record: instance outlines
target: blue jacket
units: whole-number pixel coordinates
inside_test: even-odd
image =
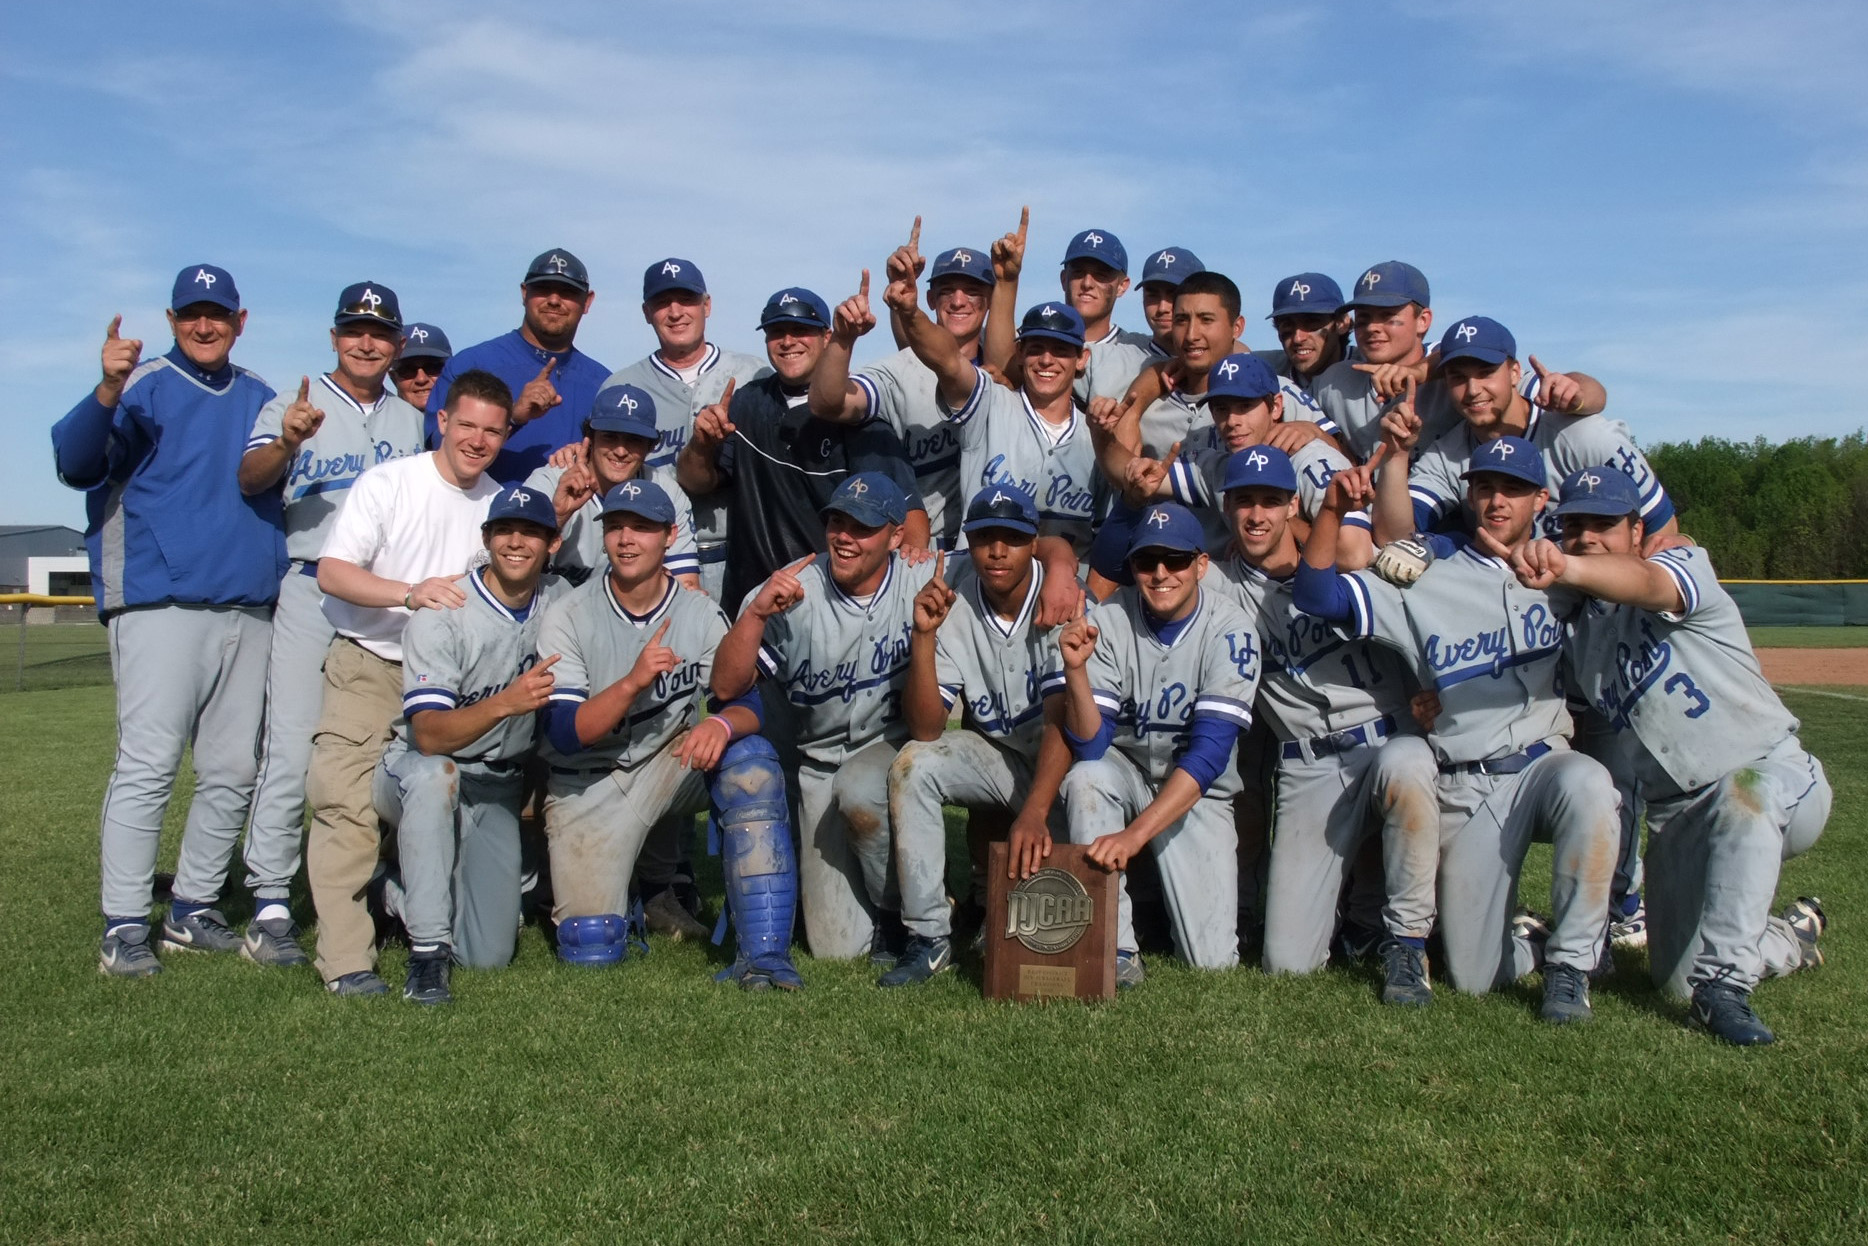
[[[87,394],[51,431],[59,479],[87,493],[87,543],[93,587],[101,617],[128,607],[170,604],[273,605],[287,564],[280,492],[276,488],[248,498],[238,488],[238,468],[258,412],[275,392],[255,374],[229,364],[212,374],[203,373],[177,348],[135,368],[114,411]]]
[[[583,439],[582,426],[597,393],[611,370],[574,348],[564,352],[548,352],[529,343],[518,329],[498,337],[463,349],[449,358],[432,392],[426,410],[426,431],[430,447],[438,445],[437,413],[445,403],[454,378],[471,368],[487,371],[507,382],[515,400],[551,358],[559,361],[550,378],[561,397],[561,403],[518,429],[508,440],[487,473],[502,484],[522,483],[535,469],[544,466],[551,453],[562,446]]]

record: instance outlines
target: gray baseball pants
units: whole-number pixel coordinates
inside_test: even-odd
[[[259,900],[285,900],[301,864],[304,838],[305,784],[323,701],[323,665],[336,632],[321,610],[324,599],[314,577],[302,573],[303,564],[295,561],[281,583],[279,602],[273,617],[272,642],[265,689],[265,722],[259,772],[246,839],[247,885]]]
[[[798,770],[800,820],[800,884],[808,947],[818,959],[855,959],[869,952],[879,912],[900,910],[902,901],[890,867],[892,858],[887,776],[899,750],[895,741],[877,740],[847,757],[832,770],[807,759]]]

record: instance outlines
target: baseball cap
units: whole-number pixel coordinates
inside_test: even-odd
[[[1612,466],[1596,466],[1582,468],[1566,477],[1560,487],[1561,500],[1549,511],[1553,515],[1582,514],[1618,517],[1638,513],[1641,507],[1640,491],[1633,479],[1620,469]]]
[[[347,286],[340,294],[333,322],[336,327],[351,323],[366,322],[400,328],[402,324],[397,296],[394,291],[377,283],[363,282]]]
[[[1063,261],[1066,265],[1074,260],[1082,258],[1095,259],[1126,275],[1128,267],[1126,252],[1118,237],[1107,231],[1089,229],[1078,234],[1069,242]]]
[[[1154,548],[1192,552],[1204,552],[1202,523],[1185,507],[1175,502],[1162,502],[1150,506],[1137,521],[1126,554],[1130,558],[1143,549]]]
[[[1280,281],[1274,290],[1271,312],[1267,319],[1288,315],[1334,315],[1342,308],[1343,298],[1340,288],[1334,280],[1325,274],[1311,272],[1297,274]]]
[[[985,487],[975,494],[966,511],[962,530],[969,534],[982,529],[1001,528],[1036,536],[1038,529],[1038,514],[1035,499],[1025,490],[1015,485],[1001,484]]]
[[[572,287],[582,293],[588,293],[590,289],[587,271],[581,260],[567,250],[556,249],[542,253],[533,259],[525,274],[524,285],[554,283]]]
[[[831,325],[828,305],[816,293],[801,287],[790,287],[778,291],[769,299],[761,314],[759,326],[762,330],[779,324],[796,324],[815,329],[829,329]]]
[[[601,512],[604,517],[613,514],[631,514],[665,525],[674,524],[676,517],[675,508],[667,493],[656,482],[644,480],[627,480],[611,488],[604,497]]]
[[[1250,487],[1267,487],[1294,493],[1298,490],[1294,467],[1288,455],[1278,448],[1269,445],[1248,447],[1232,453],[1226,462],[1221,492]]]
[[[216,265],[192,265],[179,272],[172,288],[171,310],[179,311],[192,304],[210,303],[231,311],[238,311],[240,307],[239,294],[231,274]]]
[[[955,248],[937,255],[929,271],[928,282],[946,276],[964,276],[983,283],[989,286],[996,285],[996,276],[992,268],[988,253],[968,248]]]
[[[443,331],[434,325],[421,322],[413,322],[403,328],[401,358],[415,358],[424,357],[444,359],[450,358],[452,354],[451,344]]]
[[[1507,436],[1484,443],[1474,452],[1469,466],[1461,475],[1462,480],[1488,473],[1505,475],[1541,487],[1546,486],[1548,478],[1542,454],[1534,444],[1523,438]]]
[[[1081,348],[1085,340],[1085,327],[1081,317],[1075,309],[1062,302],[1050,301],[1036,305],[1026,312],[1016,336],[1017,341],[1040,337],[1053,339]]]
[[[1442,365],[1461,358],[1473,358],[1495,365],[1515,357],[1516,348],[1515,339],[1503,325],[1487,317],[1469,317],[1454,324],[1443,336],[1440,343],[1440,356]]]
[[[847,515],[859,523],[872,528],[905,522],[907,511],[906,498],[894,480],[880,472],[869,471],[854,474],[840,483],[822,510],[821,514],[838,511]]]
[[[1144,263],[1140,280],[1142,286],[1158,283],[1177,286],[1191,274],[1205,270],[1203,264],[1197,256],[1186,248],[1170,247],[1158,251],[1149,256]]]
[[[661,293],[673,290],[680,290],[704,296],[708,293],[701,270],[691,261],[675,257],[670,257],[649,266],[645,273],[643,283],[643,300],[648,301]]]
[[[492,500],[483,526],[502,520],[515,519],[527,521],[554,532],[560,527],[551,496],[547,491],[515,484],[501,489]]]
[[[1352,296],[1345,302],[1344,307],[1398,307],[1412,302],[1424,308],[1430,306],[1429,283],[1419,269],[1399,261],[1387,261],[1372,266],[1357,279]]]
[[[1242,352],[1229,355],[1213,366],[1208,375],[1208,388],[1201,401],[1209,402],[1216,397],[1229,397],[1253,400],[1269,397],[1279,392],[1281,387],[1278,378],[1264,361],[1256,355]]]
[[[588,430],[617,433],[646,438],[652,441],[658,438],[656,405],[651,395],[634,385],[620,384],[604,388],[595,398],[585,423]]]

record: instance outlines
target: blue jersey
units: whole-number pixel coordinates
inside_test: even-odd
[[[562,352],[551,352],[530,343],[519,329],[464,349],[449,358],[432,392],[426,411],[426,432],[431,445],[438,436],[437,414],[445,403],[454,378],[467,370],[481,369],[501,378],[511,389],[515,404],[526,385],[535,379],[546,363],[556,358],[557,364],[549,379],[563,401],[514,431],[486,473],[501,484],[519,483],[546,461],[554,450],[583,438],[582,425],[610,370],[574,347]]]
[[[87,551],[100,618],[125,607],[170,604],[265,606],[274,603],[287,565],[281,498],[277,489],[246,497],[238,487],[238,470],[254,420],[275,392],[258,376],[229,363],[213,374],[202,373],[178,347],[142,364],[131,373],[118,405],[111,410],[88,394],[51,431],[61,481],[87,493]]]

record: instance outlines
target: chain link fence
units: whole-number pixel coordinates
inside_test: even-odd
[[[33,605],[14,603],[0,605],[0,645],[6,646],[13,669],[0,679],[0,694],[110,684],[111,674],[106,629],[98,623],[95,609],[90,605]]]

